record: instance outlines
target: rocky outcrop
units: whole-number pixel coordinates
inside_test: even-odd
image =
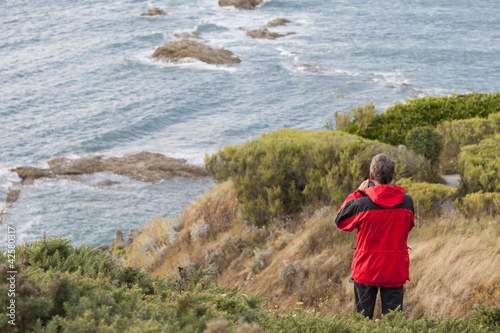
[[[50,178],[54,178],[58,176],[70,176],[95,173],[98,172],[112,172],[119,175],[123,175],[138,180],[146,182],[156,183],[162,180],[167,180],[176,177],[198,178],[208,176],[208,172],[205,168],[186,164],[186,160],[170,158],[161,154],[146,152],[142,152],[137,154],[123,157],[112,157],[104,160],[102,156],[72,160],[65,158],[54,159],[49,162],[50,169],[39,169],[31,167],[21,167],[10,170],[18,173],[23,180],[23,184],[31,183],[34,179],[43,177]]]
[[[240,58],[234,57],[232,52],[224,49],[214,49],[204,44],[197,42],[184,39],[180,41],[172,41],[163,46],[156,49],[152,56],[159,59],[174,62],[178,62],[184,58],[194,58],[209,64],[232,64],[241,62]]]
[[[267,28],[261,28],[261,29],[246,31],[247,36],[254,38],[267,39],[275,39],[295,34],[294,32],[290,32],[285,34],[281,34],[269,31]],[[240,30],[245,31],[243,28],[239,28]]]
[[[263,2],[263,0],[219,0],[219,5],[222,7],[229,6],[233,6],[239,9],[252,10],[256,8],[256,6],[257,6]]]
[[[156,7],[153,8],[148,10],[148,12],[146,13],[141,14],[141,16],[159,16],[157,15],[163,16],[167,15],[167,13],[161,9]]]
[[[272,27],[283,26],[287,24],[292,22],[284,18],[277,18],[273,20],[268,22],[266,26],[268,27]]]

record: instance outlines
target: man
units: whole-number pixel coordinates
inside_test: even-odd
[[[370,166],[370,178],[375,185],[369,187],[369,180],[365,180],[356,191],[350,194],[342,205],[335,221],[338,227],[342,230],[350,232],[357,228],[356,249],[352,265],[352,278],[354,282],[355,306],[357,311],[372,319],[377,294],[380,287],[383,315],[399,307],[402,312],[404,291],[403,286],[409,278],[409,258],[407,246],[407,238],[410,231],[414,226],[414,214],[412,197],[404,194],[404,188],[396,186],[389,185],[396,175],[394,161],[388,156],[381,153],[373,157]]]

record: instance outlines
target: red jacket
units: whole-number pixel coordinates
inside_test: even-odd
[[[356,249],[352,265],[352,277],[357,283],[365,285],[394,288],[404,285],[409,277],[409,257],[407,247],[407,238],[410,231],[414,226],[414,214],[412,197],[404,194],[404,188],[391,185],[380,185],[368,188],[365,192],[357,190],[349,195],[342,205],[335,221],[338,227],[342,230],[350,232],[357,228]]]

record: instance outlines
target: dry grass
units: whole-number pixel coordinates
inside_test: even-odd
[[[155,240],[154,248],[162,247],[163,256],[157,256],[150,269],[154,275],[167,275],[177,271],[178,265],[212,265],[218,269],[217,282],[230,287],[239,287],[246,294],[258,292],[268,299],[267,308],[284,313],[299,306],[310,312],[326,314],[335,313],[350,314],[353,303],[353,285],[349,283],[351,274],[350,270],[355,244],[355,233],[345,233],[336,228],[334,221],[337,209],[326,209],[319,206],[310,206],[293,216],[272,222],[266,229],[248,226],[242,219],[231,180],[217,185],[206,195],[186,210],[174,223],[178,223],[179,236],[172,244]],[[467,304],[476,285],[500,284],[500,220],[489,217],[479,217],[468,219],[459,215],[422,220],[420,229],[415,228],[410,234],[408,243],[411,248],[410,281],[406,285],[405,312],[408,317],[420,317],[426,311],[442,318],[468,316]],[[154,220],[147,226],[131,252],[132,257],[145,249],[151,249],[151,240],[157,239],[157,234],[163,235],[166,224]],[[193,224],[202,217],[209,226],[207,236],[193,240],[189,234]],[[285,263],[291,264],[296,270],[290,269],[289,275],[284,273]],[[380,306],[376,307],[375,317],[380,316]],[[262,263],[256,270],[255,262],[260,259]]]
[[[412,279],[407,285],[407,311],[414,312],[419,306],[441,318],[450,317],[468,317],[467,303],[473,294],[473,289],[477,284],[491,285],[500,283],[500,234],[499,221],[491,218],[484,217],[475,221],[458,216],[452,216],[435,220],[433,226],[429,223],[421,229],[410,235],[409,244],[413,249],[410,253],[410,275]]]

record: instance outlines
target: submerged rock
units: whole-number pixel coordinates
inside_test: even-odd
[[[19,189],[10,189],[5,200],[6,205],[7,204],[11,204],[17,201],[18,197],[19,197],[20,191]]]
[[[141,16],[155,16],[159,15],[163,16],[167,15],[167,13],[161,9],[156,7],[153,8],[148,10],[148,12],[146,13],[141,14]]]
[[[120,184],[120,182],[116,181],[108,180],[104,180],[95,184],[95,186],[100,187],[107,187],[112,186],[118,184]]]
[[[270,39],[274,39],[284,37],[286,36],[295,34],[294,32],[290,32],[285,34],[281,34],[273,32],[270,31],[265,28],[260,29],[247,31],[246,32],[247,36],[254,38]],[[242,28],[239,29],[244,31],[246,31]]]
[[[194,179],[208,176],[208,172],[205,168],[186,164],[186,160],[170,158],[161,154],[146,152],[142,152],[137,154],[123,157],[113,157],[103,160],[102,156],[98,156],[91,158],[83,158],[75,160],[64,158],[55,159],[49,162],[50,170],[30,167],[21,167],[10,170],[18,173],[23,180],[23,185],[28,180],[32,182],[37,178],[54,178],[57,176],[70,176],[100,172],[112,172],[119,175],[123,175],[140,181],[156,183],[162,180],[167,180],[176,177],[185,177]]]
[[[195,31],[191,32],[186,32],[182,33],[174,34],[175,37],[185,39],[193,38],[196,39],[201,39],[201,35],[199,32]]]
[[[263,2],[263,0],[219,0],[219,5],[222,7],[229,6],[233,6],[239,9],[252,10],[256,8],[256,6],[257,6]]]
[[[268,22],[266,26],[268,27],[272,27],[283,26],[287,24],[292,22],[284,18],[277,18],[273,20]]]
[[[159,59],[175,62],[179,62],[182,58],[194,58],[209,64],[229,64],[242,62],[239,57],[233,57],[233,52],[223,49],[214,49],[204,44],[197,42],[184,39],[180,41],[172,41],[163,46],[156,49],[152,56]]]

